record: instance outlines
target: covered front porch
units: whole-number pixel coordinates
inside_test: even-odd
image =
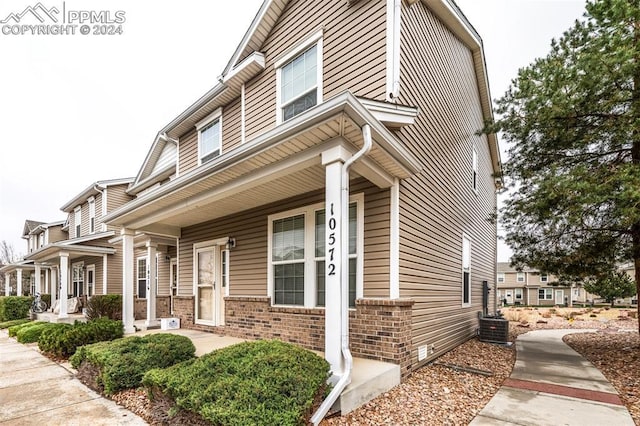
[[[399,127],[413,121],[416,109],[358,99],[347,91],[144,195],[108,215],[104,221],[120,227],[123,258],[123,319],[127,333],[133,331],[135,241],[138,235],[146,234],[177,239],[177,290],[174,303],[175,312],[182,312],[182,326],[223,332],[254,333],[253,337],[278,338],[295,342],[314,349],[322,349],[337,377],[346,369],[342,345],[347,315],[360,322],[358,349],[369,357],[382,357],[386,347],[392,352],[384,354],[405,369],[410,362],[411,302],[399,300],[398,255],[399,181],[417,172],[419,164],[386,126]],[[390,332],[391,323],[379,329],[366,330],[365,324],[381,311],[401,330],[397,335]],[[253,309],[270,317],[258,321]],[[154,282],[152,265],[149,269],[149,279]],[[168,137],[181,137],[168,131]]]
[[[106,288],[108,265],[108,257],[115,254],[116,250],[112,248],[88,245],[70,244],[63,242],[58,242],[46,246],[28,255],[26,259],[35,263],[35,268],[46,268],[52,271],[50,288],[51,300],[51,308],[54,308],[59,319],[68,318],[70,303],[76,299],[93,296],[97,290],[98,277],[100,277],[101,286],[97,293],[106,294]]]

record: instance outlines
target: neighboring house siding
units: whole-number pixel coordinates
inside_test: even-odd
[[[415,299],[413,314],[413,358],[417,362],[416,347],[427,344],[435,344],[435,353],[429,359],[436,357],[458,345],[474,335],[482,305],[482,281],[495,282],[496,227],[488,221],[496,206],[494,182],[487,137],[475,135],[483,126],[483,117],[471,51],[462,43],[420,2],[410,7],[403,3],[402,20],[401,79],[400,104],[419,106],[420,112],[414,125],[403,128],[397,136],[422,161],[423,171],[400,184],[400,296]],[[463,232],[471,239],[471,306],[462,308],[462,246]],[[472,148],[475,144],[478,156],[478,194],[472,190]]]
[[[152,170],[149,175],[152,175],[157,172],[163,169],[171,164],[175,164],[176,154],[176,146],[172,143],[167,143],[164,147],[157,160]]]
[[[192,130],[179,138],[179,157],[178,164],[179,170],[178,175],[183,175],[198,166],[198,133],[194,127]],[[223,118],[223,132],[224,130],[224,116]]]
[[[68,234],[66,232],[62,231],[61,227],[51,227],[53,228],[49,228],[49,244],[56,242],[65,240],[68,238]]]
[[[116,209],[130,201],[135,198],[126,193],[126,189],[128,188],[128,184],[123,185],[115,185],[107,187],[105,190],[107,193],[107,213],[111,212]],[[106,229],[111,230],[119,231],[120,229],[109,225]],[[102,210],[98,211],[96,207],[96,215],[97,217],[101,215]],[[84,214],[83,219],[84,221]]]
[[[123,287],[122,282],[123,277],[122,272],[123,261],[122,254],[122,245],[115,245],[116,253],[108,256],[107,273],[108,273],[107,280],[107,290],[108,294],[122,294]]]
[[[241,101],[239,97],[238,99],[227,106],[224,107],[222,121],[222,153],[225,154],[241,144]]]
[[[229,275],[230,279],[229,296],[267,296],[267,246],[267,237],[268,215],[277,213],[325,201],[323,192],[315,192],[213,221],[183,228],[180,242],[179,265],[179,294],[183,296],[193,296],[193,244],[205,241],[234,236],[238,245],[230,251]],[[388,262],[389,232],[388,228],[389,202],[388,190],[381,191],[367,182],[361,180],[352,184],[351,194],[365,193],[364,218],[364,297],[389,297],[388,280],[389,275]]]

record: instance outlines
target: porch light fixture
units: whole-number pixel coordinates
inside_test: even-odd
[[[237,247],[236,246],[236,239],[233,237],[229,237],[227,242],[226,244],[226,248],[228,249]]]

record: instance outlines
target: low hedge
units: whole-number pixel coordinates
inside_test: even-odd
[[[86,323],[76,321],[73,326],[55,329],[48,332],[42,335],[38,342],[41,351],[59,358],[67,358],[74,354],[78,347],[98,342],[112,340],[123,337],[124,331],[122,321],[116,321],[104,318],[100,318]]]
[[[106,317],[113,320],[122,320],[122,295],[115,295],[109,294],[107,295],[97,295],[93,296],[87,301],[86,308],[86,317],[91,320],[103,317]]]
[[[29,320],[26,321],[12,326],[11,325],[8,329],[8,333],[9,337],[16,337],[18,332],[22,329],[30,327],[36,324],[40,324],[44,322],[36,322]]]
[[[110,395],[122,389],[135,388],[140,386],[144,374],[152,368],[165,368],[175,364],[195,357],[195,347],[190,339],[184,336],[169,334],[153,334],[142,337],[133,336],[108,342],[102,342],[80,347],[70,359],[71,365],[75,368],[81,370],[86,367],[87,372],[97,372],[97,377],[85,377],[84,372],[78,374],[90,383],[84,383],[91,386],[94,382],[98,391],[103,391],[106,395]]]
[[[148,389],[151,398],[169,396],[175,401],[177,407],[197,413],[212,424],[221,425],[301,425],[307,423],[314,407],[325,394],[329,368],[327,361],[311,352],[291,344],[278,341],[255,341],[242,343],[218,350],[194,360],[186,361],[169,368],[151,370],[143,378],[143,383]]]
[[[6,329],[13,326],[27,323],[32,321],[28,318],[23,318],[25,319],[19,319],[1,322],[0,323],[0,329]]]
[[[30,326],[26,327],[22,327],[17,331],[16,336],[17,341],[21,343],[29,343],[38,342],[39,338],[44,334],[53,329],[57,328],[57,324],[53,323],[45,322],[33,322]]]
[[[0,322],[26,318],[29,316],[29,312],[33,298],[26,296],[0,296]]]

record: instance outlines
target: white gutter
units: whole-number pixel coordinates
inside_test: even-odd
[[[362,128],[363,140],[363,147],[344,163],[342,167],[341,188],[341,309],[341,349],[345,364],[343,374],[330,393],[310,419],[315,426],[320,423],[328,411],[341,394],[344,389],[351,381],[351,375],[353,360],[349,347],[349,229],[349,170],[353,164],[369,152],[372,146],[371,130],[369,125],[365,124]]]

